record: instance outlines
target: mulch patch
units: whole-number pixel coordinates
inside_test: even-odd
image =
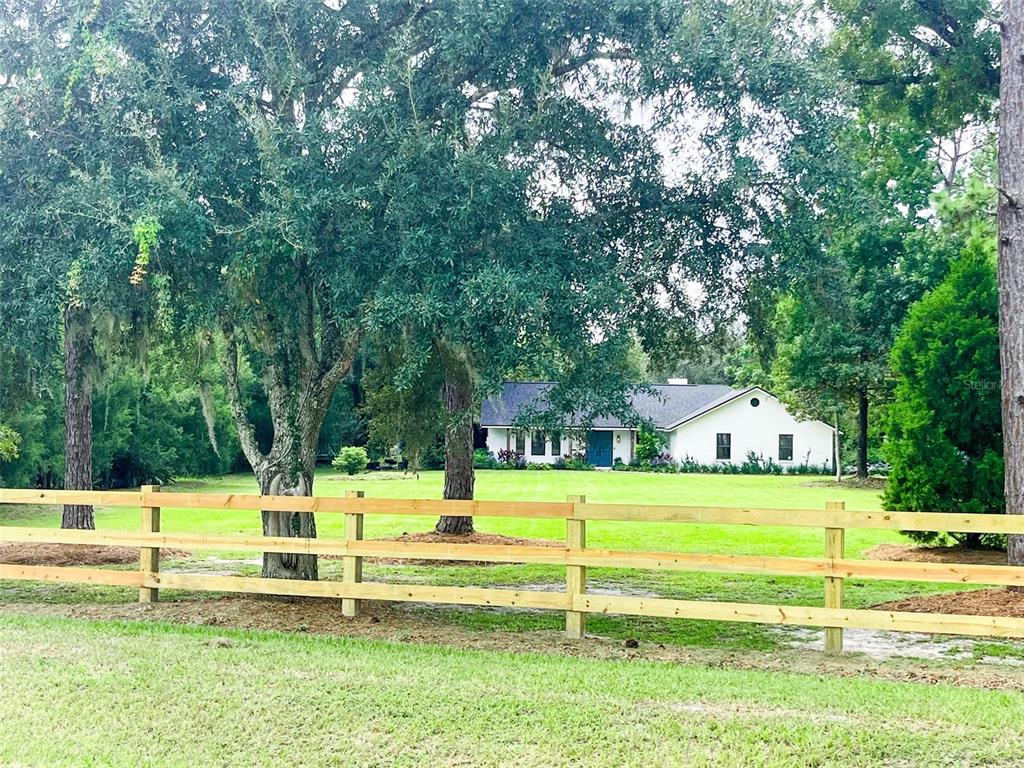
[[[1024,618],[1024,592],[1013,591],[1007,588],[988,589],[920,596],[893,601],[874,606],[878,610],[993,616]]]
[[[1024,592],[1018,592],[1005,588],[987,589],[919,596],[888,602],[874,607],[881,610],[1012,617],[1024,617]],[[906,545],[880,544],[866,552],[866,557],[876,560],[1007,566],[1007,553],[998,550],[957,547],[918,547]]]
[[[907,545],[887,544],[880,544],[865,552],[867,558],[875,560],[988,565],[1007,565],[1007,556],[1005,552],[989,549],[973,549],[961,547],[919,547]]]
[[[33,543],[0,543],[0,563],[16,565],[61,566],[92,566],[137,564],[139,560],[139,548],[112,546]],[[191,554],[183,550],[169,549],[160,549],[161,559],[187,557]]]
[[[378,540],[383,541],[447,544],[461,544],[547,547],[552,548],[565,547],[565,543],[546,539],[537,539],[476,532],[467,535],[441,534],[433,532],[419,532],[417,533],[404,533],[400,536]],[[436,565],[493,566],[501,564],[490,561],[445,560],[390,558],[373,558],[367,557],[364,562],[382,564],[415,565]]]

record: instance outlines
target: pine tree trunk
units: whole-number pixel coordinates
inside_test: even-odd
[[[867,392],[866,390],[861,390],[858,394],[858,443],[857,474],[858,478],[868,478],[868,410],[869,406]]]
[[[834,463],[833,468],[836,482],[841,482],[842,478],[842,474],[841,439],[839,425],[839,414],[837,409],[834,416],[833,454],[833,459]]]
[[[456,360],[446,360],[443,393],[449,421],[445,434],[445,470],[444,499],[472,499],[474,494],[475,473],[473,461],[473,431],[472,420],[473,388],[469,373],[464,364]],[[473,518],[468,516],[441,516],[435,527],[435,532],[441,534],[469,534],[473,532]]]
[[[1000,85],[999,176],[999,242],[1000,347],[1002,388],[1002,409],[1004,440],[1006,513],[1024,515],[1024,209],[1024,63],[1024,0],[1004,0],[1002,18],[1002,47]],[[1008,560],[1011,565],[1024,565],[1024,535],[1009,536]]]
[[[92,451],[92,383],[91,370],[94,358],[91,318],[88,311],[80,307],[67,306],[64,317],[65,429],[65,455],[64,488],[68,490],[91,490],[93,478]],[[65,505],[61,527],[67,529],[95,529],[93,507],[89,505]]]

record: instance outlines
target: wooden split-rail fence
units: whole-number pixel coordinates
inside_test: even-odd
[[[159,486],[145,486],[138,492],[55,491],[0,489],[0,504],[62,505],[67,504],[141,508],[139,532],[67,530],[0,525],[0,542],[108,545],[140,548],[140,570],[0,564],[0,579],[38,580],[138,587],[140,602],[154,602],[161,588],[278,595],[341,598],[343,615],[357,616],[360,599],[564,610],[567,634],[573,639],[584,636],[587,615],[596,613],[824,627],[826,652],[841,652],[844,628],[908,631],[1024,639],[1024,618],[843,608],[843,587],[845,579],[910,581],[1024,587],[1024,566],[875,561],[847,558],[843,549],[847,529],[931,530],[1024,535],[1024,516],[862,511],[847,510],[842,502],[829,502],[824,509],[775,509],[590,503],[578,495],[561,502],[452,501],[367,498],[354,491],[342,498],[178,493],[161,495]],[[818,528],[824,532],[822,557],[763,556],[610,550],[586,546],[587,523],[612,521]],[[824,579],[824,607],[686,600],[588,593],[588,567],[818,577]],[[364,540],[363,521],[367,515],[464,516],[563,519],[566,524],[565,547],[496,545]],[[519,589],[439,586],[365,582],[362,578],[363,557],[558,565],[566,568],[566,589],[559,592]],[[174,508],[300,512],[344,514],[343,539],[230,536],[160,532],[160,504]],[[159,549],[164,548],[291,553],[342,556],[342,581],[313,581],[159,572]]]

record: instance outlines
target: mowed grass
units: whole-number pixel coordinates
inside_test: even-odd
[[[588,768],[682,766],[1019,766],[1024,752],[1024,696],[1020,693],[854,678],[715,668],[642,661],[615,661],[463,650],[369,641],[149,624],[6,617],[0,619],[0,764],[24,766],[280,766],[584,766]]]
[[[707,505],[821,510],[827,501],[844,501],[849,509],[878,510],[880,501],[878,491],[836,484],[825,478],[779,476],[667,475],[609,472],[529,471],[479,471],[476,492],[477,499],[561,501],[569,494],[584,494],[590,502]],[[605,522],[589,522],[587,528],[588,545],[611,549],[821,557],[824,552],[824,531],[813,528]],[[822,579],[594,568],[588,572],[591,588],[628,594],[647,594],[671,598],[820,606],[824,603]],[[792,633],[771,626],[594,615],[589,630],[600,635],[676,644],[772,650]],[[458,566],[366,564],[366,580],[463,586],[512,586],[561,590],[565,577],[565,568],[537,565]],[[256,493],[256,484],[250,475],[235,475],[168,486],[162,516],[163,531],[217,534],[259,534],[258,512],[180,509],[173,506],[174,492]],[[317,495],[342,497],[347,490],[362,490],[370,498],[441,498],[443,472],[423,472],[417,477],[396,472],[349,476],[322,470],[314,484]],[[521,612],[423,607],[455,624],[481,631],[497,629],[560,631],[564,617],[558,612]],[[135,599],[132,590],[23,582],[0,583],[0,601],[125,601]],[[964,585],[847,580],[844,600],[849,607],[866,607],[907,596],[959,589]],[[479,518],[476,530],[524,537],[565,540],[565,521]],[[258,575],[255,552],[201,552],[198,560],[164,565],[170,570],[229,569],[248,575]],[[365,537],[378,538],[431,529],[434,519],[414,516],[368,516]],[[880,542],[906,543],[896,531],[852,530],[847,533],[847,555],[858,558]],[[59,526],[56,508],[11,508],[0,519],[4,525]],[[97,528],[137,530],[138,510],[112,508],[96,510]],[[316,518],[320,538],[341,538],[342,516],[322,513]],[[321,577],[340,578],[340,563],[321,560]],[[181,593],[164,592],[169,599],[195,597]]]
[[[621,472],[503,471],[478,471],[475,497],[482,500],[565,501],[569,494],[584,494],[588,501],[603,503],[672,504],[805,509],[823,509],[827,501],[845,501],[849,509],[879,510],[879,494],[873,490],[833,484],[822,478],[775,476],[665,475]],[[607,548],[793,555],[821,555],[824,535],[818,530],[676,524],[592,522],[588,525],[588,543]],[[320,471],[313,490],[318,496],[340,497],[350,490],[361,490],[370,498],[442,498],[443,472],[423,472],[417,477],[396,472],[348,476],[329,471]],[[214,534],[259,534],[260,514],[248,511],[176,509],[171,496],[162,511],[162,530]],[[559,520],[479,518],[475,526],[482,531],[535,538],[564,539],[565,525]],[[252,475],[231,475],[168,486],[163,492],[258,493]],[[367,516],[365,537],[378,538],[431,529],[434,521],[420,516]],[[97,509],[97,529],[136,530],[139,523],[137,510],[126,508]],[[14,506],[0,520],[9,525],[59,525],[59,511],[43,508],[28,514]],[[846,546],[854,554],[884,541],[899,541],[898,534],[882,531],[851,531]],[[318,536],[340,538],[344,525],[340,515],[322,514],[317,517]]]

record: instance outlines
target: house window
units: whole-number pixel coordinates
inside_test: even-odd
[[[561,456],[561,436],[560,432],[554,431],[550,433],[551,455],[555,457]]]
[[[721,460],[731,460],[731,433],[717,433],[716,444],[716,459]]]
[[[517,431],[515,434],[515,451],[517,455],[521,456],[525,454],[525,433],[521,431]]]
[[[531,455],[536,456],[545,456],[545,433],[539,430],[532,432],[531,445]]]
[[[779,443],[778,456],[780,461],[792,461],[793,457],[793,434],[779,434]]]

